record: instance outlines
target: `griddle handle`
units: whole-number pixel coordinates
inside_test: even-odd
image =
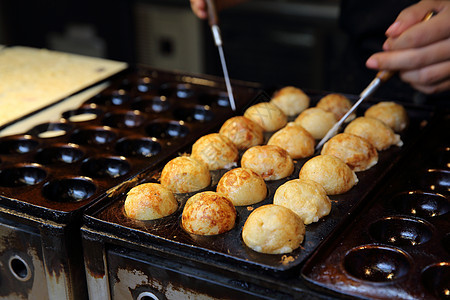
[[[210,26],[217,25],[219,24],[219,20],[216,7],[215,0],[206,0],[208,16],[209,24]]]

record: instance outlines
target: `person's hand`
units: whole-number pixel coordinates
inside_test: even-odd
[[[207,10],[206,1],[204,0],[190,0],[191,9],[198,18],[203,19],[207,19]]]
[[[429,94],[450,90],[450,1],[446,0],[437,1],[433,0],[424,0],[416,4],[407,8],[401,12],[394,23],[386,31],[387,39],[383,46],[384,52],[380,52],[373,55],[367,60],[366,65],[368,68],[380,70],[392,70],[399,71],[400,78],[404,81],[408,83],[417,90]],[[433,11],[437,14],[429,20],[422,22],[422,20],[429,11]]]

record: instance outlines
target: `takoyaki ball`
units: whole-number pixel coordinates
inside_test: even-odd
[[[385,150],[394,145],[401,147],[403,143],[399,135],[394,132],[391,128],[381,121],[377,119],[369,117],[358,117],[347,125],[344,132],[356,135],[364,138],[370,142],[379,151]]]
[[[169,215],[176,211],[178,204],[172,192],[160,184],[156,183],[144,183],[130,189],[125,200],[124,205],[125,212],[128,217],[139,220],[152,220],[161,218]]]
[[[269,102],[262,102],[249,107],[244,113],[244,117],[245,117],[253,121],[262,127],[265,132],[273,132],[283,127],[287,124],[287,117],[282,110],[275,105]]]
[[[308,179],[319,183],[325,190],[328,195],[335,195],[344,193],[350,190],[353,186],[357,184],[358,179],[354,171],[351,170],[349,166],[340,159],[331,155],[318,155],[308,160],[302,167],[299,174],[299,179]]]
[[[255,146],[245,151],[241,160],[241,166],[252,170],[262,177],[266,181],[281,179],[286,177],[293,173],[294,167],[293,161],[286,150],[278,146],[272,145],[263,145],[259,146]]]
[[[231,230],[235,225],[236,215],[236,211],[234,206],[230,200],[224,196],[212,191],[208,191],[204,192],[198,193],[188,199],[182,213],[182,228],[189,233],[200,235],[217,235]]]
[[[305,129],[316,139],[322,139],[326,134],[333,126],[337,122],[336,118],[332,112],[329,112],[317,107],[312,107],[305,110],[295,119],[295,123],[299,124]]]
[[[186,193],[198,191],[208,186],[211,181],[211,176],[208,167],[204,163],[187,156],[180,156],[169,161],[164,167],[160,177],[160,181],[163,186],[175,193]]]
[[[289,253],[298,248],[304,240],[305,230],[305,226],[303,220],[295,213],[291,210],[285,207],[272,204],[258,207],[249,215],[242,229],[242,237],[244,242],[248,247],[257,252],[269,254],[282,254]]]
[[[233,205],[238,206],[243,206],[255,204],[265,199],[267,192],[267,188],[264,179],[253,171],[245,168],[235,168],[225,173],[219,181],[216,189],[217,193],[222,194],[232,201]]]
[[[296,87],[291,86],[287,86],[282,88],[274,93],[270,102],[280,108],[286,116],[293,116],[297,115],[304,110],[309,107],[310,101],[309,96],[305,94],[302,90]]]
[[[331,93],[321,98],[317,104],[316,107],[320,108],[326,111],[332,112],[335,116],[336,120],[340,120],[350,109],[352,106],[352,104],[348,98],[341,94]],[[355,118],[355,113],[351,113],[346,119],[345,122],[349,122]]]
[[[207,165],[209,170],[228,169],[236,165],[239,158],[238,150],[235,144],[231,140],[224,136],[218,133],[211,133],[201,137],[193,144],[192,148],[191,157],[200,161]]]
[[[219,133],[224,136],[231,140],[236,146],[238,150],[244,150],[254,146],[262,144],[264,141],[264,133],[262,127],[253,121],[245,117],[241,116],[235,116],[225,121],[225,122],[220,129]]]
[[[378,151],[369,141],[359,136],[348,133],[340,133],[329,140],[325,143],[321,151],[321,154],[327,154],[335,156],[339,158],[343,161],[355,172],[367,170],[378,163]]]
[[[321,218],[329,214],[331,210],[331,202],[324,188],[319,184],[311,180],[303,179],[296,179],[288,181],[277,188],[273,200],[273,204],[280,205],[290,209],[293,211],[303,219],[305,225],[316,222]]]
[[[394,132],[401,132],[408,126],[409,120],[406,109],[401,105],[394,102],[387,101],[385,102],[380,102],[372,106],[367,109],[364,115],[366,117],[370,117],[378,119],[393,129]]]
[[[301,158],[308,157],[314,154],[315,140],[311,134],[300,125],[294,122],[290,122],[283,128],[273,134],[270,138],[267,143],[269,145],[275,145],[280,147],[286,150],[292,159],[297,159]]]

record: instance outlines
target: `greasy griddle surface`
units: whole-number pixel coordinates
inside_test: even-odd
[[[206,132],[218,127],[232,114],[223,80],[217,77],[196,75],[155,69],[143,66],[137,66],[123,71],[110,79],[111,83],[109,87],[90,98],[79,106],[62,113],[60,122],[45,123],[37,125],[22,134],[0,137],[0,196],[2,204],[29,214],[54,220],[60,220],[77,213],[112,189],[140,173],[154,166],[190,143]],[[233,85],[238,109],[241,109],[260,92],[259,84],[239,81]]]
[[[317,222],[306,226],[305,239],[300,248],[286,255],[273,255],[258,253],[245,246],[241,237],[242,227],[251,211],[260,206],[272,203],[274,194],[278,186],[289,180],[297,178],[300,168],[309,158],[295,161],[295,172],[290,176],[280,180],[266,182],[268,189],[268,195],[266,199],[259,203],[250,206],[236,207],[237,211],[236,225],[231,231],[215,236],[201,236],[186,233],[180,226],[182,209],[187,199],[195,193],[176,195],[180,203],[179,209],[172,215],[158,220],[148,221],[133,220],[125,215],[123,205],[126,197],[125,193],[136,183],[119,192],[110,194],[106,200],[87,213],[86,220],[88,225],[105,232],[109,232],[132,244],[139,244],[143,247],[150,247],[155,243],[162,244],[177,251],[193,253],[207,259],[237,263],[239,267],[254,267],[275,272],[290,270],[304,261],[326,237],[362,203],[368,195],[408,148],[422,130],[422,121],[430,118],[430,112],[421,108],[410,107],[406,106],[411,121],[408,129],[402,133],[403,148],[393,147],[379,153],[379,163],[367,171],[357,173],[360,182],[349,191],[343,195],[330,196],[332,207],[330,214]],[[151,182],[158,182],[159,174],[163,166],[151,173],[138,183]],[[226,170],[212,172],[213,182],[206,190],[215,190],[217,182]],[[317,102],[325,93],[309,93],[313,103]],[[360,108],[358,114],[362,115],[366,108],[375,102],[368,102]],[[352,101],[356,97],[349,96]]]

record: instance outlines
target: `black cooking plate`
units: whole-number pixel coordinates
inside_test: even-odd
[[[86,212],[84,219],[86,226],[130,246],[137,245],[142,248],[162,247],[169,251],[188,256],[204,261],[231,263],[239,268],[256,268],[280,274],[297,266],[302,262],[315,250],[319,244],[337,228],[339,224],[352,214],[395,164],[398,160],[417,140],[423,131],[423,127],[432,116],[432,111],[423,107],[412,106],[404,104],[411,120],[409,128],[401,134],[404,144],[403,148],[393,147],[379,153],[379,163],[367,171],[357,173],[360,182],[348,192],[342,195],[330,196],[332,203],[331,213],[318,222],[307,225],[305,239],[300,248],[286,255],[271,255],[258,253],[245,246],[241,237],[241,232],[243,225],[251,211],[262,205],[272,203],[276,188],[287,181],[298,177],[299,170],[307,159],[295,161],[295,170],[292,175],[281,180],[266,182],[268,189],[268,197],[261,202],[251,206],[237,207],[237,216],[236,225],[231,231],[215,236],[201,236],[186,233],[180,226],[180,222],[183,206],[187,199],[195,193],[176,195],[180,205],[178,211],[172,215],[158,220],[148,221],[141,221],[128,218],[125,214],[123,206],[127,191],[137,184],[147,182],[157,182],[164,163],[144,174],[137,180],[124,184]],[[212,171],[212,184],[204,190],[214,190],[218,181],[227,170]],[[328,93],[322,92],[308,92],[313,106],[323,96]],[[377,101],[364,103],[358,111],[359,116]],[[347,95],[353,101],[357,100],[355,96]],[[188,153],[190,148],[185,148]]]
[[[211,76],[204,76],[160,70],[142,66],[138,66],[126,70],[112,77],[110,86],[86,101],[80,106],[62,113],[60,122],[39,124],[24,133],[0,138],[0,196],[2,205],[46,219],[65,221],[80,212],[87,206],[102,196],[110,189],[146,170],[151,168],[207,132],[219,127],[232,113],[223,79]],[[260,93],[259,84],[239,81],[234,81],[233,86],[238,109],[242,108]]]

